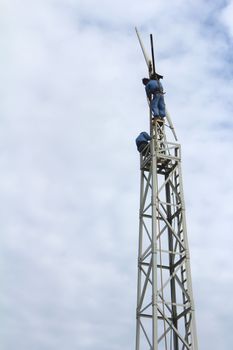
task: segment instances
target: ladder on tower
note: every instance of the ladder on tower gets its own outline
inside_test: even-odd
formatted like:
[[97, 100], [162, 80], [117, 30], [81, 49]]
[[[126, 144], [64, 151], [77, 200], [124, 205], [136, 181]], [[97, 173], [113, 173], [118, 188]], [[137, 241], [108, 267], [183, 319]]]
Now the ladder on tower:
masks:
[[[141, 174], [140, 187], [139, 236], [138, 259], [137, 306], [136, 315], [136, 350], [198, 350], [193, 295], [192, 288], [189, 251], [187, 234], [181, 165], [181, 150], [174, 133], [175, 142], [167, 140], [166, 126], [164, 120], [155, 119], [153, 124], [150, 110], [150, 129], [152, 139], [140, 155], [140, 170]], [[140, 39], [141, 48], [145, 50]], [[144, 58], [148, 57], [144, 51]]]

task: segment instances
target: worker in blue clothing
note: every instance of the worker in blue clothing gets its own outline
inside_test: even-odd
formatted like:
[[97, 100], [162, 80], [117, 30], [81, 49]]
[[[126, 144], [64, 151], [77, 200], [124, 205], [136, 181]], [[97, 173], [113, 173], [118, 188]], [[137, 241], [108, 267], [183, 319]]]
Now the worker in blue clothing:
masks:
[[160, 75], [156, 73], [155, 72], [150, 79], [146, 78], [143, 78], [142, 81], [145, 86], [146, 93], [148, 98], [151, 102], [151, 107], [152, 113], [154, 118], [163, 118], [166, 116], [165, 107], [164, 96], [163, 87], [160, 81], [160, 80], [164, 77]]
[[135, 141], [137, 146], [138, 151], [144, 155], [145, 151], [145, 148], [148, 144], [151, 139], [151, 137], [148, 133], [144, 131], [145, 132], [141, 132], [138, 136]]

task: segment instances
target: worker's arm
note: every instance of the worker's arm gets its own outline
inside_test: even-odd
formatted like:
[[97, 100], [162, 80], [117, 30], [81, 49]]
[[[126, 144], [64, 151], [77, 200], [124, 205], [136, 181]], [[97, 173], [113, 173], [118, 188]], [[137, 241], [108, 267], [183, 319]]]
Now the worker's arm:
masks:
[[147, 97], [148, 97], [149, 100], [151, 96], [150, 87], [148, 83], [145, 87]]

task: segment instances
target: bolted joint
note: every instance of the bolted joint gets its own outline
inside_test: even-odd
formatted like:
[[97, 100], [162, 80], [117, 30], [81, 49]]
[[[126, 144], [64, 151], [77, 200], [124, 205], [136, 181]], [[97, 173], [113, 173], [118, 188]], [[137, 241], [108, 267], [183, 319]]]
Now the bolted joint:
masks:
[[157, 299], [157, 293], [153, 293], [152, 296], [152, 306], [157, 306], [157, 301], [158, 297]]
[[141, 262], [142, 262], [141, 258], [138, 258], [138, 268], [141, 269]]

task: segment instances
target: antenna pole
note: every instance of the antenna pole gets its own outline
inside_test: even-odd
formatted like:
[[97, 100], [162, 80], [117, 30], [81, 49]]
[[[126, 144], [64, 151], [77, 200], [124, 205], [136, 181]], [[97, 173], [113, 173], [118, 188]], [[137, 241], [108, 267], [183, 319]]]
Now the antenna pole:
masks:
[[154, 53], [153, 38], [152, 34], [150, 34], [150, 40], [151, 48], [152, 62], [152, 72], [155, 76], [155, 64]]

